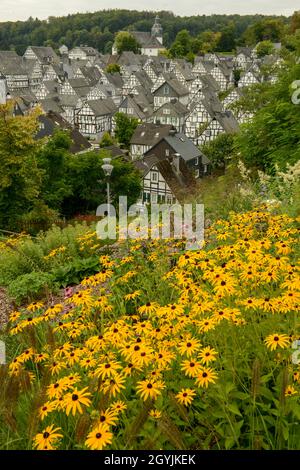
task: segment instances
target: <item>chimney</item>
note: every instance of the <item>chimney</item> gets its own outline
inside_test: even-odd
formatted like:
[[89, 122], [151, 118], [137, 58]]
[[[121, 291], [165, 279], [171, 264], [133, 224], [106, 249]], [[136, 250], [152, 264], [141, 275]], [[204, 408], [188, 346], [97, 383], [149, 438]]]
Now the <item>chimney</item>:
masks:
[[176, 133], [176, 129], [173, 128], [169, 130], [169, 136], [175, 137]]

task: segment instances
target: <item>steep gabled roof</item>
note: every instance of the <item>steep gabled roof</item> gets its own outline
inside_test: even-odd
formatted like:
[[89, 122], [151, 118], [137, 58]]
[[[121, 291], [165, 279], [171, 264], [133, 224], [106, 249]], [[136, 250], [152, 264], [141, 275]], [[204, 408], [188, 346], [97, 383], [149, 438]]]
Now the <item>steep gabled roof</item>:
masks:
[[189, 193], [191, 194], [195, 191], [196, 185], [196, 181], [191, 172], [182, 158], [179, 158], [179, 164], [176, 169], [172, 163], [171, 159], [159, 159], [155, 154], [151, 154], [151, 149], [144, 158], [133, 162], [134, 166], [141, 172], [144, 178], [150, 170], [155, 166], [156, 166], [168, 185], [172, 193], [179, 202], [183, 202], [186, 197]]
[[[160, 84], [157, 88], [154, 93], [156, 93], [167, 83], [175, 92], [178, 96], [185, 96], [189, 94], [189, 90], [178, 80], [175, 78], [165, 78], [164, 82]], [[165, 77], [166, 75], [164, 74], [163, 76]]]
[[151, 123], [144, 123], [137, 126], [133, 135], [130, 142], [131, 145], [140, 145], [149, 146], [153, 147], [155, 145], [164, 137], [168, 135], [173, 126], [169, 125], [159, 125]]
[[91, 100], [87, 102], [90, 108], [92, 109], [96, 116], [112, 115], [113, 114], [117, 111], [117, 109], [112, 99], [108, 98], [109, 99]]
[[153, 113], [153, 115], [160, 115], [164, 112], [162, 111], [167, 108], [171, 110], [175, 114], [178, 116], [182, 116], [183, 117], [189, 113], [189, 111], [186, 106], [185, 106], [181, 103], [178, 101], [169, 101], [171, 102], [164, 103], [160, 108], [156, 109]]
[[203, 155], [196, 145], [182, 133], [177, 133], [174, 135], [168, 135], [163, 139], [174, 149], [174, 153], [180, 154], [183, 159], [187, 161], [194, 159]]

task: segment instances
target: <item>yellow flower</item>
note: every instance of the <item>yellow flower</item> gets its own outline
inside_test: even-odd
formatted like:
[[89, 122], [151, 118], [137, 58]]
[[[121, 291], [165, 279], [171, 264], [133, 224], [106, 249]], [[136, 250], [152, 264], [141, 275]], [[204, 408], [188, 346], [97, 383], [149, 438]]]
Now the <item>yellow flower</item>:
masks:
[[216, 360], [216, 355], [218, 354], [216, 350], [212, 348], [208, 347], [204, 348], [199, 352], [199, 357], [202, 363], [206, 365], [207, 364]]
[[141, 293], [139, 290], [137, 290], [124, 296], [124, 300], [128, 300], [127, 301], [136, 299], [138, 297], [142, 294]]
[[201, 343], [197, 340], [192, 338], [188, 338], [188, 339], [179, 343], [178, 348], [179, 351], [181, 355], [187, 354], [187, 357], [191, 357], [201, 346]]
[[41, 302], [35, 302], [31, 303], [31, 304], [27, 306], [27, 310], [34, 312], [35, 311], [40, 309], [45, 305]]
[[286, 348], [289, 344], [289, 338], [287, 335], [283, 334], [281, 334], [281, 335], [276, 333], [266, 337], [265, 342], [268, 348], [272, 351], [278, 348]]
[[155, 302], [149, 302], [144, 305], [138, 308], [139, 313], [144, 314], [150, 314], [155, 313], [158, 308], [159, 308], [159, 304]]
[[100, 423], [89, 433], [85, 442], [86, 445], [89, 449], [94, 450], [101, 450], [108, 445], [112, 443], [113, 434], [109, 431], [109, 427], [108, 425], [104, 423]]
[[187, 406], [189, 406], [192, 402], [196, 393], [193, 389], [185, 388], [187, 389], [182, 389], [176, 396], [177, 401], [181, 404]]
[[184, 371], [186, 376], [191, 377], [196, 377], [200, 371], [201, 369], [201, 363], [198, 361], [192, 358], [188, 359], [190, 360], [184, 360], [182, 363], [181, 370], [183, 370]]
[[196, 383], [198, 386], [207, 388], [209, 383], [215, 383], [215, 381], [217, 377], [217, 375], [213, 369], [209, 368], [203, 368], [196, 378]]
[[50, 426], [47, 426], [42, 432], [37, 434], [34, 439], [34, 447], [38, 450], [52, 450], [53, 448], [53, 444], [61, 437], [63, 437], [62, 434], [58, 433], [61, 429], [60, 427], [53, 429], [54, 424]]
[[72, 412], [73, 417], [77, 412], [77, 411], [81, 414], [83, 413], [82, 406], [80, 405], [84, 405], [88, 407], [91, 403], [91, 400], [87, 397], [91, 395], [91, 393], [85, 391], [89, 388], [87, 387], [86, 387], [80, 391], [79, 390], [75, 388], [72, 392], [68, 393], [64, 398], [64, 404], [67, 416]]
[[151, 379], [149, 380], [138, 381], [137, 390], [138, 394], [140, 394], [142, 399], [145, 401], [149, 398], [155, 400], [161, 393], [161, 391], [164, 387], [163, 383], [160, 381], [155, 382], [155, 381]]
[[110, 408], [112, 411], [121, 412], [127, 409], [127, 405], [122, 401], [117, 401], [112, 404], [111, 404]]
[[56, 408], [54, 403], [52, 402], [48, 402], [39, 408], [39, 416], [41, 419], [42, 420], [50, 413]]
[[296, 389], [292, 386], [288, 386], [285, 391], [285, 396], [290, 396], [294, 395], [298, 393]]
[[151, 409], [149, 413], [149, 414], [152, 418], [157, 419], [161, 418], [162, 414], [161, 411], [160, 411], [156, 409]]
[[107, 424], [109, 426], [113, 426], [117, 424], [118, 420], [118, 411], [112, 410], [113, 409], [108, 409], [108, 410], [100, 412], [99, 422]]
[[114, 376], [118, 371], [118, 370], [122, 368], [120, 364], [121, 363], [119, 363], [115, 361], [111, 361], [101, 364], [95, 371], [95, 376], [100, 378], [103, 379]]

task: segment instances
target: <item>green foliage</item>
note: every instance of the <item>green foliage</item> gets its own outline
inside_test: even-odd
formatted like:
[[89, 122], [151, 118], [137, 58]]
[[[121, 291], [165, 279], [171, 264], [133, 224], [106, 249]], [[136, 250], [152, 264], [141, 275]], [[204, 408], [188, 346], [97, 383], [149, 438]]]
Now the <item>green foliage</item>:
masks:
[[129, 148], [130, 142], [131, 139], [135, 130], [138, 125], [139, 121], [135, 118], [131, 118], [120, 112], [115, 114], [115, 121], [116, 125], [115, 132], [115, 136], [119, 143], [119, 144], [123, 144], [126, 148]]
[[111, 146], [115, 144], [115, 142], [113, 138], [110, 134], [109, 132], [105, 132], [102, 137], [102, 138], [100, 142], [100, 148], [107, 147]]
[[[12, 116], [12, 104], [0, 107], [0, 160], [3, 171], [0, 176], [0, 227], [35, 234], [42, 230], [47, 230], [53, 223], [57, 223], [61, 214], [67, 217], [96, 210], [97, 206], [106, 200], [106, 185], [104, 175], [101, 167], [103, 158], [111, 155], [107, 153], [88, 152], [78, 155], [72, 155], [69, 151], [71, 141], [69, 135], [64, 131], [58, 131], [48, 140], [38, 141], [34, 138], [37, 131], [39, 110], [36, 110], [27, 116], [16, 117]], [[118, 160], [115, 164], [115, 170], [112, 179], [112, 188], [114, 196], [127, 195], [132, 204], [138, 198], [140, 190], [140, 178], [133, 166], [129, 163]], [[117, 118], [117, 138], [121, 139], [127, 146], [138, 122], [136, 119], [130, 119], [120, 114]], [[107, 133], [102, 137], [101, 146], [109, 146], [115, 143], [114, 139]]]
[[13, 298], [16, 304], [19, 305], [23, 302], [29, 303], [42, 297], [46, 295], [50, 290], [53, 293], [57, 291], [57, 286], [53, 283], [53, 279], [51, 274], [42, 272], [33, 272], [20, 276], [11, 282], [8, 288], [8, 293], [11, 298]]
[[281, 18], [265, 18], [250, 25], [244, 35], [244, 37], [246, 44], [254, 46], [259, 42], [267, 40], [273, 42], [280, 42], [284, 34], [284, 20]]
[[230, 52], [234, 49], [236, 44], [235, 39], [236, 36], [235, 31], [235, 26], [234, 22], [232, 22], [221, 31], [221, 35], [219, 40], [217, 44], [217, 48], [219, 51]]
[[68, 162], [69, 153], [68, 152], [71, 144], [71, 140], [68, 134], [64, 131], [57, 130], [52, 137], [41, 149], [38, 156], [39, 167], [43, 169], [43, 176], [40, 197], [49, 207], [60, 211], [63, 199], [70, 195], [72, 192], [72, 188], [69, 181], [67, 180], [66, 169]]
[[72, 261], [59, 266], [52, 270], [50, 276], [52, 284], [57, 285], [60, 287], [65, 287], [74, 285], [78, 284], [86, 277], [96, 274], [99, 270], [99, 260], [97, 256], [93, 256], [83, 259], [79, 258]]
[[226, 164], [235, 156], [235, 136], [231, 134], [222, 133], [217, 136], [214, 140], [207, 143], [202, 146], [201, 150], [207, 157], [211, 162], [213, 169], [225, 168]]
[[0, 106], [0, 163], [1, 167], [0, 180], [0, 227], [6, 228], [13, 228], [25, 212], [29, 213], [32, 209], [35, 201], [39, 198], [42, 177], [42, 173], [38, 166], [37, 159], [38, 152], [42, 144], [35, 140], [34, 137], [38, 128], [37, 120], [40, 110], [36, 109], [26, 116], [13, 116], [13, 112], [14, 102], [9, 102], [8, 104]]
[[120, 69], [121, 71], [119, 64], [114, 63], [116, 64], [109, 64], [106, 68], [106, 70], [105, 68], [106, 73], [114, 74], [116, 73], [120, 73]]
[[116, 36], [115, 42], [115, 46], [117, 50], [118, 54], [120, 54], [125, 51], [131, 51], [136, 54], [140, 52], [140, 45], [132, 34], [129, 32], [124, 31], [120, 31]]
[[[12, 22], [2, 22], [0, 26], [0, 50], [15, 49], [19, 54], [23, 54], [28, 45], [37, 45], [41, 46], [50, 45], [55, 49], [64, 44], [70, 48], [84, 44], [88, 44], [103, 53], [110, 53], [114, 39], [114, 35], [120, 31], [130, 30], [150, 31], [155, 17], [152, 11], [122, 10], [108, 10], [91, 13], [79, 13], [61, 17], [50, 17], [46, 20], [42, 20], [30, 18], [26, 21]], [[264, 19], [264, 15], [221, 15], [181, 17], [162, 10], [159, 14], [164, 31], [164, 43], [168, 48], [173, 43], [178, 32], [184, 29], [188, 30], [193, 38], [198, 38], [204, 31], [223, 32], [233, 22], [235, 26], [234, 34], [236, 43], [240, 43], [240, 38], [250, 25]], [[213, 47], [210, 41], [205, 42], [207, 48]], [[282, 17], [283, 22], [287, 22], [287, 18]], [[194, 53], [198, 53], [200, 49], [198, 48]]]
[[274, 47], [273, 43], [269, 40], [264, 40], [266, 41], [262, 41], [257, 45], [256, 50], [258, 57], [261, 58], [267, 55], [270, 55], [274, 53]]
[[213, 176], [205, 178], [201, 183], [201, 188], [198, 202], [204, 203], [205, 211], [205, 217], [211, 221], [219, 218], [223, 218], [227, 219], [231, 211], [242, 212], [253, 209], [253, 195], [241, 197], [240, 188], [243, 181], [236, 164], [235, 163], [227, 166], [225, 173], [220, 176]]
[[[300, 158], [300, 107], [292, 102], [292, 96], [295, 91], [291, 86], [300, 77], [300, 64], [291, 66], [288, 70], [283, 70], [280, 75], [277, 83], [271, 86], [266, 86], [262, 95], [263, 106], [260, 106], [252, 122], [242, 126], [241, 134], [238, 138], [238, 145], [243, 159], [247, 166], [254, 167], [272, 173], [277, 165], [281, 168], [285, 168], [287, 164], [295, 164]], [[260, 100], [259, 94], [256, 100]]]
[[[98, 205], [106, 201], [106, 179], [102, 168], [103, 162], [103, 158], [110, 156], [109, 152], [102, 150], [99, 152], [89, 152], [71, 157], [69, 165], [67, 169], [67, 177], [73, 189], [72, 195], [64, 200], [63, 207], [63, 213], [69, 217], [80, 213], [95, 212]], [[132, 203], [136, 202], [141, 190], [141, 184], [139, 175], [131, 163], [123, 161], [122, 159], [115, 159], [113, 162], [114, 169], [110, 178], [111, 190], [113, 201], [117, 202], [119, 195], [128, 196], [128, 200]]]
[[74, 284], [80, 283], [84, 277], [95, 273], [99, 267], [99, 250], [105, 244], [97, 238], [95, 226], [89, 227], [85, 224], [76, 223], [75, 225], [69, 225], [62, 229], [56, 226], [34, 238], [27, 236], [22, 236], [6, 240], [0, 244], [0, 285], [8, 288], [8, 293], [16, 303], [29, 302], [43, 296], [54, 293], [59, 288]]

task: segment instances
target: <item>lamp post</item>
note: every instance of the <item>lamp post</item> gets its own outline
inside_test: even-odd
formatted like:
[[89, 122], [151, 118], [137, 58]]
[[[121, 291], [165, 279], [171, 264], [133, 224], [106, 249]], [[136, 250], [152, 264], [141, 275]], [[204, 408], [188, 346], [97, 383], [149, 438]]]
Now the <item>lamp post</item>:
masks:
[[107, 212], [108, 214], [108, 218], [110, 215], [110, 189], [109, 178], [111, 175], [113, 169], [113, 165], [111, 163], [111, 158], [104, 158], [103, 160], [103, 164], [101, 167], [107, 179], [107, 208], [108, 208]]

